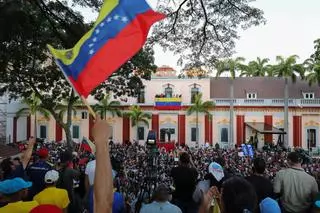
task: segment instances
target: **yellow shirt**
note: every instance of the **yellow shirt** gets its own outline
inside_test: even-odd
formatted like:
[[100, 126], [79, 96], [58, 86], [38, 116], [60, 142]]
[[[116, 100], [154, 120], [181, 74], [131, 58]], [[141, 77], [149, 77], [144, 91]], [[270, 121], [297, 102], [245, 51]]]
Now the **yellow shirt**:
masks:
[[36, 201], [32, 201], [28, 202], [18, 201], [19, 202], [10, 203], [5, 206], [1, 208], [0, 209], [0, 213], [28, 213], [34, 208], [39, 205], [38, 204]]
[[33, 200], [37, 201], [40, 205], [49, 204], [54, 205], [60, 208], [60, 209], [64, 209], [68, 206], [70, 202], [67, 191], [64, 189], [59, 189], [55, 187], [48, 187], [36, 195]]

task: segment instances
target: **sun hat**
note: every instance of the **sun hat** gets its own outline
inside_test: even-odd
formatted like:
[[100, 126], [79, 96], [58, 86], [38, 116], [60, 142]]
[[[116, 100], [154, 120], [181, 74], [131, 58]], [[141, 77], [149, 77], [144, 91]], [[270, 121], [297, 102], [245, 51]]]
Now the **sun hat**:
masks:
[[29, 182], [25, 181], [21, 178], [15, 178], [6, 180], [0, 182], [0, 193], [6, 195], [14, 194], [15, 193], [21, 190], [29, 188], [32, 186], [32, 182]]
[[210, 164], [208, 169], [210, 174], [211, 173], [214, 176], [217, 181], [219, 181], [223, 179], [224, 177], [224, 173], [223, 169], [221, 165], [215, 162], [214, 162], [210, 163]]
[[265, 199], [261, 201], [260, 206], [260, 212], [263, 213], [281, 213], [281, 212], [280, 208], [278, 204], [275, 200], [268, 197], [266, 198]]
[[45, 183], [50, 184], [52, 184], [58, 181], [59, 177], [59, 172], [55, 170], [50, 170], [46, 172], [44, 179], [45, 179]]

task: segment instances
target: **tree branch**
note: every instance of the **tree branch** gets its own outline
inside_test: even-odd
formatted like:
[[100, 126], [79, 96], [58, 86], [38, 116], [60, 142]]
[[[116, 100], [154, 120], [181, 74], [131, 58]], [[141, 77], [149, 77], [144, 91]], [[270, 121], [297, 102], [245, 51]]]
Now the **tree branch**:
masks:
[[249, 16], [250, 14], [245, 11], [244, 10], [240, 8], [232, 2], [230, 1], [232, 0], [227, 0], [228, 2], [231, 6], [236, 8], [236, 9]]
[[180, 11], [182, 7], [188, 0], [184, 0], [179, 6], [177, 10], [174, 12], [168, 15], [169, 16], [175, 15], [174, 21], [172, 25], [172, 28], [165, 34], [168, 34], [175, 31], [175, 26], [177, 22], [179, 14]]

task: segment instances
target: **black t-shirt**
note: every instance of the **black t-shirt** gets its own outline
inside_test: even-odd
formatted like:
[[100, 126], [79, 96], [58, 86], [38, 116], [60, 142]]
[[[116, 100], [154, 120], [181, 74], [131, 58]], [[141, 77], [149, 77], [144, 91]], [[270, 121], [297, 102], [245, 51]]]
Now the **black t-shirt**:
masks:
[[196, 186], [198, 174], [197, 170], [194, 168], [179, 166], [180, 167], [176, 167], [171, 170], [171, 175], [173, 178], [175, 187], [175, 191], [173, 194], [173, 198], [176, 199], [186, 201], [192, 200], [192, 196]]
[[256, 191], [258, 198], [258, 203], [259, 203], [264, 199], [268, 197], [272, 198], [274, 197], [273, 190], [273, 186], [270, 180], [264, 177], [255, 175], [253, 175], [246, 178], [254, 187]]

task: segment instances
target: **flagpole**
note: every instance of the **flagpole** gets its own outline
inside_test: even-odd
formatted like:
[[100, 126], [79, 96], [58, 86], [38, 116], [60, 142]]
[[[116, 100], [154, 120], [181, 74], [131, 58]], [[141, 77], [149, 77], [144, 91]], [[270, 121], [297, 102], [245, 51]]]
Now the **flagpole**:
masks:
[[82, 101], [86, 106], [87, 107], [89, 112], [93, 117], [95, 119], [96, 119], [96, 115], [94, 111], [90, 105], [87, 100], [84, 96], [80, 96], [82, 100]]

